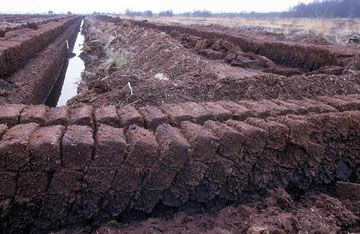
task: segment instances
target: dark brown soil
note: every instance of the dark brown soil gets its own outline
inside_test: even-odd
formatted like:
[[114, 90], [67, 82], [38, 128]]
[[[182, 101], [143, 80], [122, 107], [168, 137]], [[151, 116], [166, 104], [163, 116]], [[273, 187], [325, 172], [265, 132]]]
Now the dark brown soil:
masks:
[[257, 37], [261, 36], [269, 39], [270, 40], [286, 41], [299, 42], [303, 42], [311, 44], [320, 45], [331, 45], [335, 43], [328, 40], [322, 35], [311, 31], [306, 34], [304, 32], [300, 33], [302, 30], [293, 29], [286, 36], [283, 31], [286, 29], [275, 29], [259, 26], [248, 26], [244, 25], [238, 26], [234, 28], [223, 26], [215, 24], [208, 25], [191, 25], [194, 27], [219, 31], [227, 33], [236, 33], [257, 36]]
[[[229, 206], [216, 212], [204, 214], [189, 214], [185, 212], [176, 213], [174, 216], [161, 218], [151, 218], [141, 222], [126, 224], [120, 224], [114, 221], [109, 223], [93, 232], [95, 233], [195, 233], [221, 234], [226, 233], [300, 233], [356, 233], [360, 231], [360, 217], [351, 212], [351, 204], [344, 205], [342, 198], [335, 198], [323, 193], [313, 192], [309, 192], [301, 196], [295, 200], [284, 190], [279, 189], [277, 190], [269, 190], [267, 194], [259, 201], [237, 206]], [[353, 204], [359, 204], [358, 200], [352, 199]], [[355, 184], [357, 193], [359, 192], [360, 186]], [[78, 233], [82, 233], [79, 229]]]
[[78, 94], [66, 106], [53, 108], [43, 105], [24, 105], [42, 103], [67, 56], [66, 40], [73, 41], [80, 18], [76, 19], [61, 31], [43, 35], [9, 51], [11, 41], [17, 37], [23, 40], [26, 35], [36, 35], [48, 25], [59, 24], [65, 19], [50, 18], [34, 22], [29, 18], [10, 16], [6, 20], [16, 23], [25, 21], [26, 27], [10, 29], [0, 39], [0, 59], [9, 56], [15, 58], [13, 67], [6, 58], [0, 61], [0, 105], [0, 120], [0, 233], [262, 233], [360, 233], [360, 157], [360, 68], [359, 51], [328, 45], [320, 38], [310, 42], [296, 43], [266, 35], [247, 36], [207, 27], [190, 27], [161, 25], [109, 17], [87, 17], [84, 24], [85, 44], [82, 56], [86, 64]]
[[[70, 233], [77, 229], [90, 231], [113, 219], [121, 223], [117, 228], [140, 233], [154, 227], [168, 231], [186, 228], [192, 233], [210, 231], [215, 228], [232, 229], [234, 233], [243, 232], [258, 228], [268, 230], [303, 231], [317, 229], [325, 233], [331, 229], [343, 232], [359, 229], [358, 205], [359, 160], [356, 156], [360, 139], [360, 108], [359, 95], [352, 96], [318, 97], [323, 102], [312, 100], [303, 101], [287, 100], [278, 105], [270, 101], [218, 102], [167, 104], [160, 107], [146, 106], [131, 110], [127, 107], [120, 109], [113, 106], [95, 108], [91, 106], [49, 108], [42, 105], [1, 105], [0, 124], [0, 176], [3, 182], [0, 186], [1, 215], [0, 231], [7, 233], [46, 232], [53, 230], [67, 229]], [[240, 220], [232, 224], [225, 220], [229, 212]], [[180, 212], [186, 213], [178, 228], [176, 221]], [[188, 113], [184, 108], [190, 105], [199, 107]], [[126, 126], [131, 119], [138, 125]], [[208, 221], [210, 226], [195, 226]], [[135, 222], [153, 218], [141, 224]]]
[[[14, 54], [9, 57], [14, 57], [13, 61], [9, 66], [11, 65], [11, 69], [7, 69], [6, 63], [3, 67], [6, 70], [2, 70], [1, 76], [5, 76], [5, 78], [0, 80], [0, 104], [12, 103], [33, 104], [40, 104], [44, 102], [53, 85], [58, 77], [61, 70], [66, 63], [68, 54], [67, 43], [68, 40], [69, 46], [73, 45], [75, 39], [77, 34], [80, 22], [78, 17], [63, 22], [63, 27], [57, 28], [55, 30], [51, 24], [42, 29], [44, 32], [51, 35], [51, 37], [42, 36], [44, 40], [31, 40], [20, 45], [27, 44], [28, 47], [37, 47], [30, 56], [30, 49], [22, 54], [25, 58], [29, 56], [35, 58], [27, 60], [23, 68], [18, 62], [24, 59], [24, 58], [17, 59], [17, 56], [23, 56], [20, 54]], [[4, 46], [10, 43], [11, 41], [5, 40], [1, 42]], [[4, 57], [4, 61], [8, 61], [9, 53], [5, 53]], [[17, 72], [8, 76], [7, 75], [9, 70]], [[29, 35], [24, 33], [24, 38]], [[53, 31], [58, 31], [55, 35]], [[38, 49], [40, 53], [35, 53]], [[48, 38], [55, 39], [52, 41]], [[48, 41], [44, 39], [49, 39]]]
[[0, 31], [8, 32], [20, 29], [27, 28], [34, 28], [34, 29], [40, 25], [48, 23], [48, 22], [61, 20], [61, 19], [66, 17], [67, 16], [51, 15], [22, 15], [16, 14], [14, 15], [8, 14], [4, 15], [0, 15]]
[[49, 22], [45, 24], [39, 25], [39, 26], [33, 23], [29, 23], [29, 27], [12, 31], [6, 34], [6, 37], [0, 39], [0, 78], [5, 79], [22, 67], [39, 52], [56, 39], [60, 34], [66, 30], [68, 26], [72, 24], [77, 18], [75, 17], [70, 17], [63, 19], [56, 22]]
[[[359, 92], [360, 88], [358, 72], [345, 72], [346, 68], [342, 67], [337, 69], [330, 67], [310, 73], [287, 67], [275, 65], [271, 60], [253, 53], [241, 53], [242, 58], [249, 60], [251, 66], [243, 66], [242, 64], [231, 66], [224, 61], [230, 52], [222, 47], [222, 59], [213, 60], [197, 54], [200, 50], [194, 47], [196, 43], [205, 40], [196, 36], [180, 34], [175, 30], [169, 35], [156, 29], [133, 25], [128, 21], [118, 21], [114, 23], [107, 19], [92, 19], [85, 22], [85, 47], [83, 56], [86, 64], [86, 71], [83, 75], [83, 80], [79, 87], [80, 93], [69, 104], [89, 103], [99, 106], [105, 104], [112, 104], [122, 106], [129, 104], [142, 105], [149, 104], [158, 106], [165, 103], [190, 101], [239, 100], [247, 99], [256, 100], [273, 98], [284, 99], [291, 98], [295, 99], [310, 98], [322, 95], [351, 94]], [[211, 48], [211, 53], [215, 52], [217, 41], [207, 40], [211, 43], [216, 43]], [[261, 61], [265, 62], [271, 66], [266, 68]], [[273, 73], [288, 75], [288, 77], [279, 75]], [[293, 75], [300, 72], [302, 75]], [[116, 55], [111, 51], [116, 51]]]

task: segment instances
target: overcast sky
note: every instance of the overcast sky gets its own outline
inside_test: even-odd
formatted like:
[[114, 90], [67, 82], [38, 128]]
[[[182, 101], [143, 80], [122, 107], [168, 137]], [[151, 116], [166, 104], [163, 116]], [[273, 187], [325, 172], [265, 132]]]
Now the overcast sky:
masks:
[[245, 11], [249, 12], [254, 11], [259, 12], [282, 11], [286, 10], [290, 7], [295, 5], [300, 2], [308, 3], [314, 0], [55, 0], [1, 0], [0, 7], [0, 12], [46, 12], [50, 10], [54, 11], [56, 13], [71, 11], [74, 13], [92, 13], [93, 11], [104, 12], [123, 12], [127, 9], [139, 11], [151, 10], [155, 12], [171, 9], [176, 13], [195, 10], [209, 10], [215, 12], [238, 12]]

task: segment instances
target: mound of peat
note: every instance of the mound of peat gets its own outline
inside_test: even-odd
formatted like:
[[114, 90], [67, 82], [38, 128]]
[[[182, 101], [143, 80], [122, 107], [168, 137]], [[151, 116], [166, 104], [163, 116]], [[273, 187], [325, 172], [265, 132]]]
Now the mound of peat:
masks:
[[[114, 23], [93, 18], [85, 21], [85, 47], [83, 56], [86, 66], [86, 70], [83, 76], [83, 81], [79, 87], [79, 95], [69, 102], [69, 104], [88, 103], [98, 106], [109, 104], [123, 106], [134, 102], [140, 106], [148, 104], [158, 106], [164, 103], [193, 101], [197, 102], [206, 101], [229, 100], [237, 101], [247, 99], [257, 100], [270, 98], [287, 99], [294, 99], [311, 98], [322, 95], [351, 94], [359, 93], [360, 87], [357, 73], [338, 75], [304, 73], [287, 77], [247, 67], [233, 67], [219, 60], [210, 60], [194, 53], [193, 49], [185, 48], [182, 41], [158, 30], [136, 26], [127, 21], [121, 21]], [[253, 63], [257, 61], [247, 58], [247, 62]], [[324, 73], [331, 73], [329, 69], [324, 69]], [[256, 55], [257, 60], [263, 57]], [[197, 40], [200, 44], [203, 40]], [[252, 54], [247, 52], [247, 56]], [[264, 58], [264, 61], [270, 61]]]
[[[4, 79], [0, 79], [0, 104], [12, 103], [33, 104], [39, 104], [44, 103], [53, 85], [59, 77], [60, 72], [64, 67], [68, 58], [69, 51], [74, 43], [80, 24], [80, 17], [72, 17], [61, 22], [53, 23], [49, 23], [47, 28], [45, 23], [40, 33], [33, 35], [24, 34], [20, 37], [28, 39], [17, 46], [6, 47], [2, 55], [5, 62], [1, 65], [9, 71], [16, 71]], [[27, 59], [24, 63], [15, 61]], [[5, 45], [12, 41], [7, 39]], [[9, 72], [1, 72], [5, 76]], [[15, 51], [22, 51], [22, 53], [18, 53]], [[26, 50], [21, 49], [25, 46]], [[29, 59], [29, 56], [35, 58]], [[51, 36], [51, 40], [47, 37]]]
[[[111, 107], [93, 108], [89, 106], [74, 108], [65, 107], [49, 109], [43, 106], [8, 105], [1, 108], [7, 111], [0, 118], [5, 125], [0, 125], [0, 176], [3, 182], [0, 189], [2, 232], [18, 233], [26, 231], [43, 232], [65, 228], [90, 226], [95, 227], [114, 218], [118, 219], [131, 218], [128, 214], [135, 212], [134, 218], [147, 214], [152, 215], [157, 209], [175, 211], [192, 208], [200, 212], [200, 204], [210, 207], [223, 207], [228, 204], [248, 202], [259, 197], [269, 189], [285, 189], [298, 192], [329, 185], [337, 181], [359, 182], [359, 173], [360, 115], [359, 96], [333, 98], [325, 97], [318, 98], [326, 103], [311, 101], [306, 102], [288, 101], [264, 110], [267, 105], [261, 102], [178, 104], [182, 107], [198, 105], [190, 118], [185, 118], [186, 112], [174, 114], [169, 103], [160, 110], [153, 107], [118, 109]], [[348, 218], [343, 225], [333, 227], [340, 229], [356, 226], [358, 218], [335, 199], [325, 196], [324, 204], [338, 204], [341, 211]], [[306, 113], [311, 106], [325, 114], [286, 115], [291, 109]], [[235, 120], [239, 114], [248, 112], [249, 117], [243, 121]], [[253, 213], [265, 219], [267, 211]], [[268, 198], [277, 205], [283, 204], [279, 199]], [[319, 215], [332, 211], [325, 209]], [[139, 125], [127, 126], [131, 122]], [[138, 126], [145, 123], [145, 128]]]
[[[39, 40], [49, 34], [53, 40], [36, 41], [36, 56], [25, 64], [17, 63], [10, 70], [5, 63], [4, 69], [12, 75], [0, 80], [0, 104], [0, 126], [0, 233], [45, 233], [63, 230], [59, 233], [105, 232], [136, 233], [162, 232], [169, 233], [267, 233], [296, 232], [343, 233], [360, 231], [359, 209], [360, 157], [360, 84], [356, 51], [342, 50], [336, 47], [319, 46], [271, 41], [186, 27], [161, 25], [104, 17], [87, 17], [84, 26], [85, 41], [83, 57], [86, 67], [80, 87], [80, 94], [70, 101], [68, 106], [52, 108], [42, 105], [24, 105], [28, 103], [40, 103], [67, 56], [67, 40], [70, 48], [81, 19], [75, 17], [62, 33], [51, 30], [42, 36], [33, 33]], [[36, 25], [40, 28], [57, 23], [52, 22]], [[30, 36], [24, 45], [34, 40]], [[56, 22], [66, 22], [67, 17]]]

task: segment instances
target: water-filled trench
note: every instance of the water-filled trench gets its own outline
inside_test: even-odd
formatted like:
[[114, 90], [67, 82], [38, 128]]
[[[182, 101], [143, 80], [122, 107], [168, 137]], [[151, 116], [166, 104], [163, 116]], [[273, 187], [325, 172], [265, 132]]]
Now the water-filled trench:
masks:
[[81, 73], [84, 71], [85, 67], [84, 61], [79, 57], [82, 51], [84, 40], [84, 36], [82, 33], [82, 29], [84, 21], [82, 21], [78, 35], [77, 35], [73, 50], [73, 56], [67, 60], [59, 74], [58, 78], [47, 99], [45, 104], [52, 107], [65, 105], [68, 100], [77, 95], [78, 86], [81, 80]]

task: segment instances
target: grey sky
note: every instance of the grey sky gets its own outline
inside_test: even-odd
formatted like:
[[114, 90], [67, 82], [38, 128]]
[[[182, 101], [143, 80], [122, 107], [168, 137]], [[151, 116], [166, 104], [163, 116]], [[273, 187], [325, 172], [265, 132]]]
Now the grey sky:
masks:
[[0, 9], [1, 12], [46, 12], [52, 9], [55, 13], [71, 11], [74, 13], [90, 13], [94, 11], [105, 12], [123, 12], [128, 8], [132, 10], [140, 11], [151, 10], [155, 12], [171, 9], [175, 12], [182, 12], [196, 10], [209, 10], [215, 12], [228, 12], [255, 11], [259, 12], [280, 11], [286, 10], [290, 7], [295, 5], [299, 2], [310, 2], [314, 0], [175, 0], [177, 1], [169, 0], [55, 0], [0, 0], [2, 1]]

